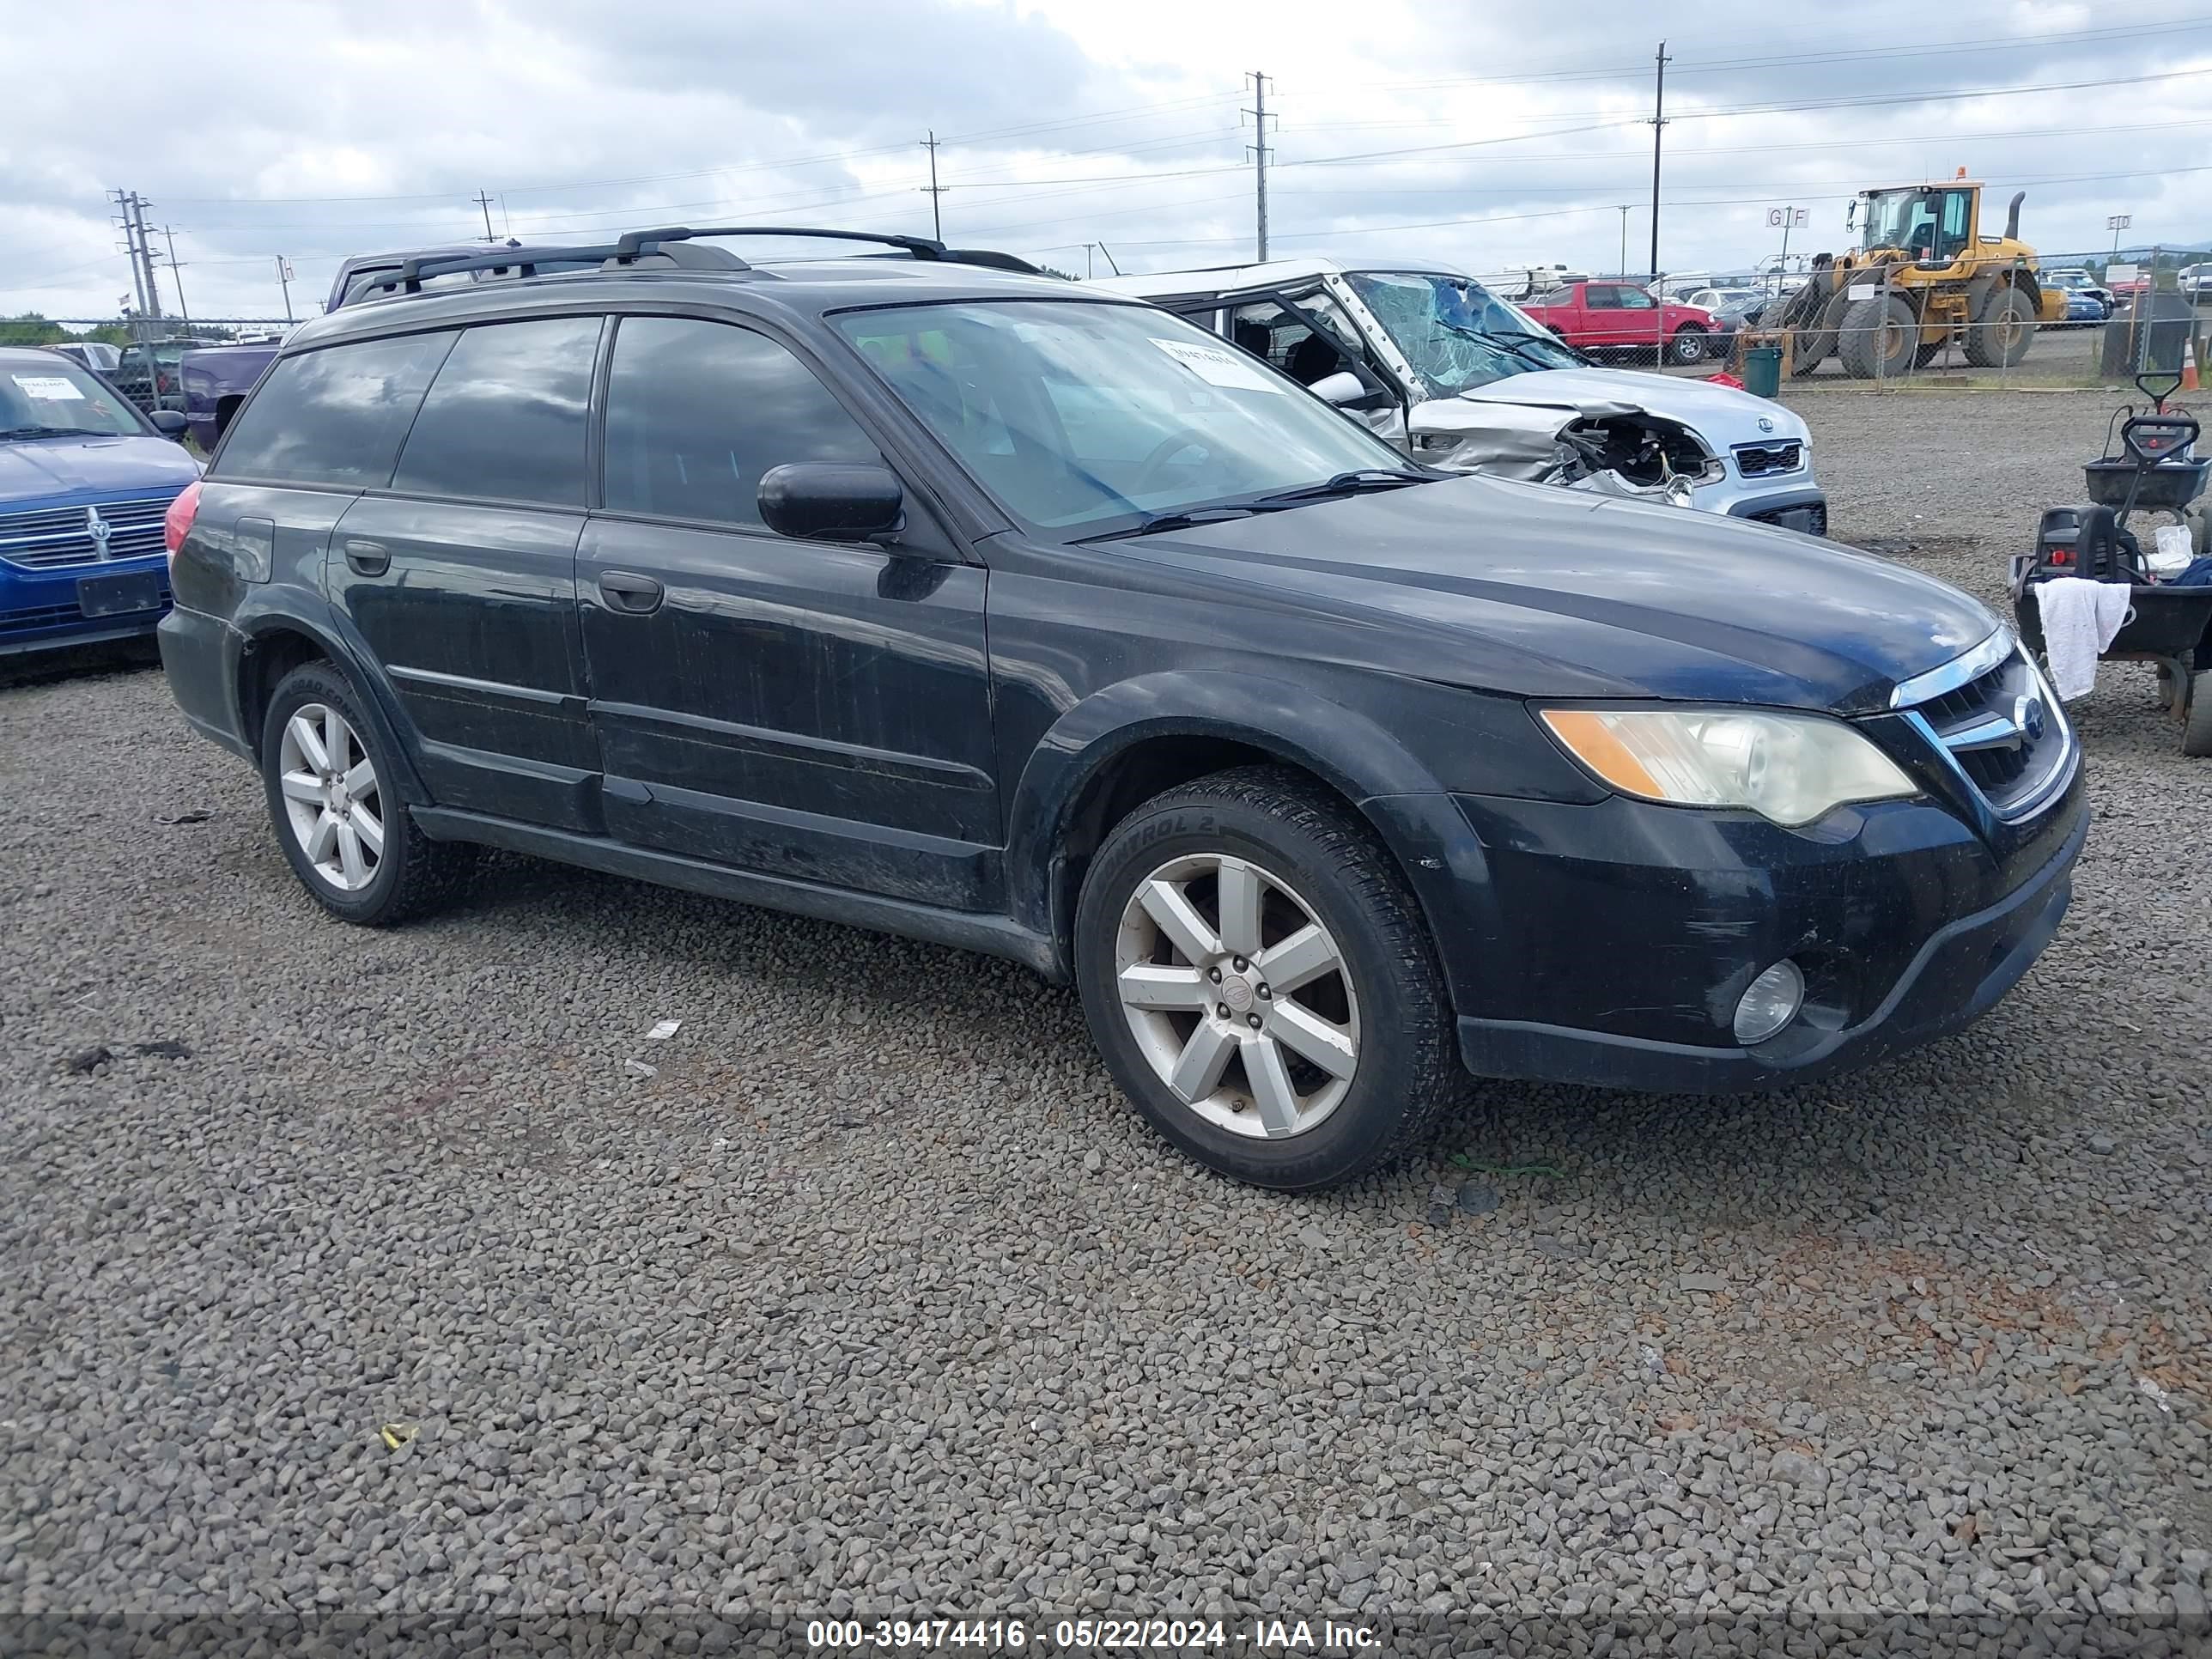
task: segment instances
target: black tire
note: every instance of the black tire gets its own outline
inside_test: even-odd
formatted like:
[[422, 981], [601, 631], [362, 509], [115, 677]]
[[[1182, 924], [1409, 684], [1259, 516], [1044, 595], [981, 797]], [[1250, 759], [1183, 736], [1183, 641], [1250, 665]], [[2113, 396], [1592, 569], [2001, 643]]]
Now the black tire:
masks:
[[[1075, 976], [1092, 1035], [1117, 1083], [1166, 1139], [1208, 1168], [1254, 1185], [1288, 1192], [1349, 1182], [1422, 1145], [1462, 1087], [1453, 1012], [1425, 920], [1401, 875], [1370, 828], [1343, 801], [1304, 775], [1281, 768], [1252, 767], [1218, 774], [1153, 797], [1115, 826], [1089, 867], [1079, 906], [1074, 935]], [[1273, 1139], [1221, 1127], [1171, 1090], [1148, 1055], [1117, 991], [1126, 909], [1146, 882], [1184, 858], [1201, 862], [1209, 854], [1250, 861], [1276, 884], [1264, 905], [1301, 905], [1335, 942], [1344, 968], [1338, 986], [1318, 981], [1323, 994], [1343, 994], [1358, 1013], [1356, 1064], [1334, 1105], [1310, 1127]], [[1260, 1103], [1243, 1072], [1245, 1048], [1215, 1073], [1224, 1095], [1257, 1114]], [[1205, 1012], [1176, 1015], [1174, 1030], [1188, 1033], [1212, 1017]], [[1219, 912], [1206, 917], [1200, 882], [1188, 889], [1201, 920], [1218, 929]]]
[[1966, 329], [1963, 352], [1970, 363], [1979, 368], [2010, 368], [2024, 359], [2032, 345], [2037, 320], [2037, 308], [2024, 292], [2007, 283], [1991, 289], [1971, 326]]
[[1917, 318], [1908, 301], [1897, 294], [1883, 293], [1850, 305], [1844, 313], [1838, 353], [1846, 372], [1856, 379], [1903, 380], [1911, 374], [1919, 345]]
[[1671, 362], [1680, 367], [1704, 362], [1709, 352], [1708, 331], [1700, 325], [1685, 324], [1675, 333], [1668, 354]]
[[[260, 765], [272, 826], [279, 845], [304, 888], [332, 915], [359, 926], [387, 927], [427, 913], [448, 902], [464, 889], [479, 859], [474, 845], [434, 841], [422, 833], [392, 783], [397, 771], [375, 726], [362, 713], [362, 699], [336, 665], [319, 659], [297, 667], [281, 682], [269, 704], [260, 742]], [[337, 711], [374, 771], [384, 842], [373, 873], [359, 889], [344, 890], [319, 870], [295, 834], [283, 792], [285, 732], [295, 714], [310, 704]]]
[[2190, 702], [2182, 738], [2182, 753], [2191, 758], [2212, 757], [2212, 670], [2200, 670], [2192, 675], [2190, 690]]

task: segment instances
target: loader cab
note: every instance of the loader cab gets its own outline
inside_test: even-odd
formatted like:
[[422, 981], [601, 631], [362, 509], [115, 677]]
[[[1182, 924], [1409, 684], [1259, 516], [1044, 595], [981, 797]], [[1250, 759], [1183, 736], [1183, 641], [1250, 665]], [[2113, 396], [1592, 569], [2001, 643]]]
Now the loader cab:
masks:
[[1902, 250], [1916, 263], [1937, 266], [1952, 264], [1973, 247], [1978, 232], [1978, 185], [1951, 184], [1938, 185], [1920, 185], [1864, 191], [1854, 207], [1864, 222], [1861, 248], [1869, 253], [1883, 249]]

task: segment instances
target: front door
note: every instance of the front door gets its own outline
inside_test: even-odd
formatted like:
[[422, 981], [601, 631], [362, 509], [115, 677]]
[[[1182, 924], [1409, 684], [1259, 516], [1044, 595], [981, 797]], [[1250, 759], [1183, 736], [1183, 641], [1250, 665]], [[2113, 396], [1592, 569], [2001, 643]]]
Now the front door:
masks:
[[603, 320], [595, 316], [492, 323], [463, 330], [443, 360], [408, 434], [387, 488], [372, 489], [345, 512], [331, 538], [327, 565], [332, 596], [385, 671], [417, 734], [423, 778], [439, 805], [577, 830], [594, 827], [598, 764], [586, 714], [574, 562], [586, 514], [589, 392]]
[[963, 562], [908, 487], [908, 528], [896, 546], [787, 539], [765, 527], [756, 502], [761, 475], [780, 464], [811, 461], [883, 462], [876, 446], [809, 365], [778, 340], [735, 324], [677, 317], [628, 317], [617, 329], [605, 399], [604, 510], [593, 514], [579, 550], [578, 580], [592, 725], [605, 756], [605, 816], [611, 833], [637, 844], [782, 877], [973, 911], [997, 907], [999, 830], [984, 625], [985, 570]]

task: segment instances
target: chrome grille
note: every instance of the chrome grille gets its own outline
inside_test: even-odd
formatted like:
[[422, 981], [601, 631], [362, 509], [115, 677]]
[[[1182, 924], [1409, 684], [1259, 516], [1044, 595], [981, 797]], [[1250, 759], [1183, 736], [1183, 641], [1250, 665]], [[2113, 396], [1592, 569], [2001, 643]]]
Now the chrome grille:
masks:
[[2000, 818], [2029, 817], [2055, 799], [2070, 776], [2075, 743], [2058, 700], [2042, 675], [2008, 631], [2003, 630], [1948, 665], [1899, 684], [1891, 698], [1947, 765], [1972, 787]]
[[21, 568], [40, 570], [147, 556], [164, 550], [163, 520], [176, 491], [160, 496], [98, 504], [94, 509], [108, 531], [104, 555], [87, 506], [47, 508], [0, 514], [0, 560]]

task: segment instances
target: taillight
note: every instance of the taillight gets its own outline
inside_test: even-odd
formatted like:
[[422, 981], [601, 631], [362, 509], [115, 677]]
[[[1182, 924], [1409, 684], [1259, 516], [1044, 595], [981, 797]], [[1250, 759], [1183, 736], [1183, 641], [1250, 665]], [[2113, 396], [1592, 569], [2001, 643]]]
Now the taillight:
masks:
[[168, 559], [173, 563], [193, 524], [203, 484], [196, 479], [174, 498], [167, 510], [164, 520], [164, 542]]

